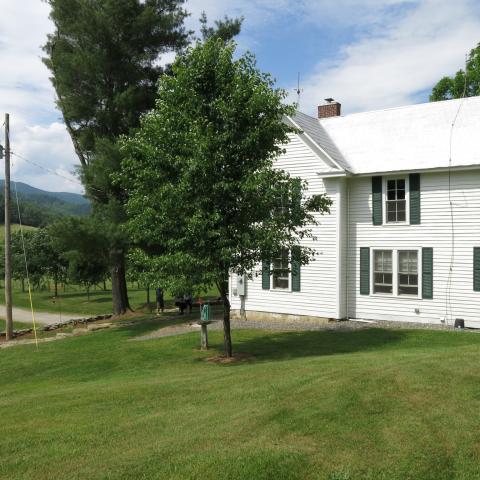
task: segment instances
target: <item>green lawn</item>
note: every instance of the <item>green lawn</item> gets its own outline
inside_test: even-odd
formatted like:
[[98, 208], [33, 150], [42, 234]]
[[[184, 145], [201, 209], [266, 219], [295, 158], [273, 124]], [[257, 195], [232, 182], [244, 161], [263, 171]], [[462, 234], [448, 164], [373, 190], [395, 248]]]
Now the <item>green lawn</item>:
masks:
[[[0, 224], [0, 241], [4, 242], [5, 236], [5, 229], [4, 224]], [[11, 228], [12, 233], [18, 231], [20, 231], [20, 225], [18, 224], [13, 224], [12, 223]], [[35, 227], [23, 225], [23, 228], [24, 232], [30, 230], [35, 230], [38, 228], [36, 227]]]
[[[15, 330], [20, 329], [32, 328], [30, 323], [25, 323], [13, 321], [13, 327]], [[0, 332], [4, 332], [5, 330], [5, 326], [6, 324], [4, 319], [0, 318]]]
[[[89, 299], [84, 289], [76, 286], [68, 285], [66, 293], [60, 288], [58, 297], [54, 298], [52, 291], [45, 290], [32, 292], [34, 310], [52, 312], [64, 312], [81, 316], [107, 314], [112, 312], [112, 299], [110, 290], [104, 291], [101, 289], [92, 290]], [[131, 305], [134, 310], [146, 310], [147, 304], [147, 295], [145, 289], [140, 289], [129, 286], [129, 297]], [[27, 292], [22, 292], [19, 282], [15, 282], [13, 292], [13, 303], [15, 307], [21, 308], [30, 309], [30, 302]], [[151, 288], [150, 295], [150, 300], [154, 308], [155, 296], [155, 290]], [[0, 304], [5, 304], [4, 291], [2, 287], [0, 290]], [[205, 294], [206, 296], [215, 297], [218, 293], [213, 289]], [[167, 306], [172, 306], [172, 300], [170, 296], [166, 295], [166, 300]]]
[[[198, 333], [141, 342], [128, 342], [128, 338], [159, 325], [158, 319], [119, 330], [110, 330], [41, 345], [38, 354], [32, 346], [0, 350], [0, 409], [3, 413], [0, 440], [0, 478], [10, 479], [222, 479], [243, 480], [322, 479], [331, 480], [480, 479], [480, 335], [465, 333], [425, 331], [391, 331], [372, 329], [353, 332], [290, 332], [234, 331], [235, 349], [255, 357], [250, 361], [227, 366], [203, 361], [218, 351], [198, 352]], [[222, 336], [219, 331], [209, 335], [213, 347], [220, 348]]]

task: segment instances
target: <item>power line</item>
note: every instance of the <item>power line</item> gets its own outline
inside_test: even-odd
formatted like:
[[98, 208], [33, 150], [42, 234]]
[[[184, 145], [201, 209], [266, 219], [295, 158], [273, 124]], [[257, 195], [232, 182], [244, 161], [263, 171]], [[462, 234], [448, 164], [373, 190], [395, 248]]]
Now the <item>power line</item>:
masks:
[[24, 261], [29, 298], [32, 320], [36, 349], [38, 352], [38, 341], [36, 324], [34, 310], [33, 305], [32, 292], [29, 271], [23, 229], [20, 206], [18, 197], [17, 184], [16, 180], [14, 180], [15, 192], [18, 216], [20, 228], [20, 232], [23, 252], [24, 257]]
[[[71, 178], [61, 174], [54, 170], [50, 169], [31, 160], [17, 153], [12, 151], [11, 154], [38, 168], [43, 170], [49, 173], [57, 176], [74, 184], [77, 186], [85, 187], [78, 181], [76, 181]], [[105, 192], [92, 186], [88, 186], [88, 189], [93, 190], [102, 194], [105, 194]]]
[[453, 321], [453, 310], [451, 302], [451, 297], [453, 277], [453, 270], [455, 258], [455, 228], [453, 203], [451, 195], [452, 165], [452, 148], [454, 131], [457, 121], [459, 115], [465, 100], [467, 91], [467, 79], [468, 59], [468, 55], [465, 55], [465, 64], [464, 87], [461, 100], [451, 125], [449, 141], [449, 154], [448, 177], [448, 198], [450, 214], [451, 232], [451, 250], [449, 270], [447, 281], [445, 301], [445, 319], [448, 326], [448, 317], [450, 314], [450, 320]]
[[53, 174], [70, 182], [78, 186], [83, 186], [81, 183], [70, 178], [46, 167], [26, 158], [23, 156], [13, 151], [12, 150], [11, 154], [25, 161], [30, 164], [47, 172]]

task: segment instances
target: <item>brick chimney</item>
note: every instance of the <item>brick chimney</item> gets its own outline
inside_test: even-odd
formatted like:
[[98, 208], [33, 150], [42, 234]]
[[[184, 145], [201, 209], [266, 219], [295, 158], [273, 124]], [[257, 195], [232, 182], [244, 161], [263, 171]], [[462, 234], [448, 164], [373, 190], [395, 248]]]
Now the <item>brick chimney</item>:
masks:
[[328, 98], [324, 100], [328, 103], [318, 106], [318, 117], [319, 119], [337, 116], [340, 116], [341, 112], [341, 104], [337, 102], [332, 98]]

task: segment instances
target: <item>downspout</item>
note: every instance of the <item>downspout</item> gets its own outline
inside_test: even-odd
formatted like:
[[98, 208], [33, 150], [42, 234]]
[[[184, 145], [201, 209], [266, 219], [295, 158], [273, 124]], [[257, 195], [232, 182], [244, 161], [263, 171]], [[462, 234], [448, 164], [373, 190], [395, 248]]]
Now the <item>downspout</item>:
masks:
[[349, 296], [348, 273], [350, 265], [349, 263], [350, 241], [350, 234], [349, 236], [350, 228], [350, 221], [349, 217], [350, 203], [350, 195], [349, 180], [347, 177], [346, 182], [346, 194], [347, 198], [346, 207], [346, 250], [345, 283], [345, 298], [346, 318], [348, 321], [349, 317]]

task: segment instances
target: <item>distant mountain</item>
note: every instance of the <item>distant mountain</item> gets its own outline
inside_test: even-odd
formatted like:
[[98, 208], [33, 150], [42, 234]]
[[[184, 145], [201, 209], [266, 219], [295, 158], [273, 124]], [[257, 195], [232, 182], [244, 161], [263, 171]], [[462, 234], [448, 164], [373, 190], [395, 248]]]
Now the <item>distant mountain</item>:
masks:
[[[16, 182], [16, 186], [17, 191], [25, 196], [31, 197], [40, 196], [46, 196], [50, 197], [55, 198], [63, 202], [78, 205], [90, 205], [90, 201], [80, 194], [68, 192], [53, 192], [42, 190], [21, 182]], [[13, 194], [15, 191], [15, 183], [12, 181], [11, 189]], [[4, 180], [0, 178], [0, 186], [3, 190], [4, 184]]]
[[[21, 210], [22, 220], [26, 225], [39, 226], [43, 226], [53, 221], [61, 216], [77, 216], [88, 215], [91, 210], [90, 202], [83, 195], [69, 192], [51, 192], [42, 190], [21, 182], [16, 182], [16, 189], [18, 193]], [[15, 203], [15, 185], [12, 181], [11, 189], [12, 195], [12, 217], [18, 217], [17, 210]], [[0, 222], [4, 221], [3, 209], [4, 202], [3, 195], [0, 195]], [[3, 192], [4, 184], [4, 180], [0, 178], [0, 188]]]

